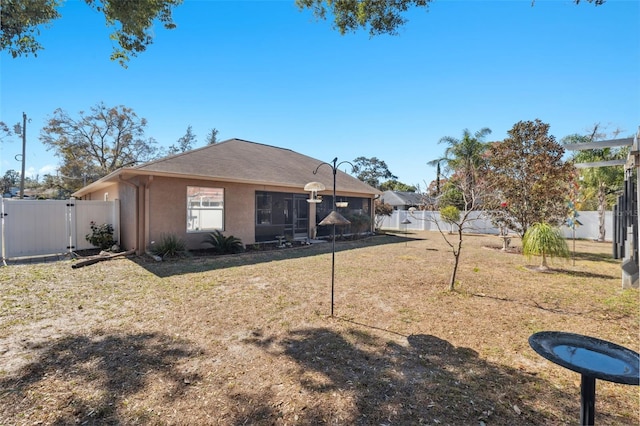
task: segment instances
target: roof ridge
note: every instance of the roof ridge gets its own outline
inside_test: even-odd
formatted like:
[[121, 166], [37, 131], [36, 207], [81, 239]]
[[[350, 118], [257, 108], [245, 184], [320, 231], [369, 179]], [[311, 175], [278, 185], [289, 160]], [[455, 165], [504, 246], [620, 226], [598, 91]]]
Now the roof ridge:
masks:
[[133, 167], [135, 169], [139, 169], [155, 164], [157, 164], [199, 151], [221, 145], [236, 141], [236, 142], [240, 142], [253, 144], [291, 152], [296, 153], [298, 152], [291, 150], [293, 149], [279, 147], [272, 145], [251, 141], [238, 138], [233, 138], [218, 142], [212, 144], [208, 144], [204, 146], [196, 148], [190, 150], [169, 155], [153, 160], [149, 161]]
[[184, 155], [210, 148], [215, 145], [224, 143], [229, 141], [224, 141], [214, 144], [208, 144], [204, 146], [196, 148], [190, 150], [168, 155], [149, 161], [133, 167], [135, 169], [141, 169], [148, 166], [161, 163], [168, 160], [178, 158]]
[[232, 138], [219, 143], [227, 142], [236, 141], [254, 144], [273, 148], [281, 150], [284, 150], [300, 154], [300, 155], [304, 155], [297, 152], [289, 148], [285, 148], [272, 145], [253, 141], [246, 140], [238, 138]]

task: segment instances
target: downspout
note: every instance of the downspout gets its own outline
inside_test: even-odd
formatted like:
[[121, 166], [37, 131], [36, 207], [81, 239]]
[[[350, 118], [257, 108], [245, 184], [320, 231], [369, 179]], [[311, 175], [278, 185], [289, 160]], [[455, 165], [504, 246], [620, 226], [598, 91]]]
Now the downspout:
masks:
[[143, 237], [141, 234], [141, 228], [140, 224], [141, 220], [140, 209], [139, 185], [133, 183], [127, 180], [123, 180], [122, 175], [118, 175], [118, 182], [128, 185], [134, 189], [135, 195], [135, 217], [136, 247], [133, 248], [136, 250], [136, 255], [140, 255], [144, 253], [141, 242]]
[[[150, 200], [150, 194], [149, 189], [153, 181], [153, 175], [148, 176], [147, 182], [144, 185], [144, 236], [143, 236], [145, 244], [144, 245], [144, 250], [147, 251], [147, 247], [150, 240], [150, 231], [149, 227], [150, 223], [150, 210], [149, 206]], [[151, 255], [151, 253], [147, 253]]]
[[370, 213], [371, 219], [370, 232], [371, 234], [375, 234], [376, 228], [376, 221], [375, 204], [375, 200], [377, 200], [380, 196], [381, 195], [377, 194], [370, 198]]

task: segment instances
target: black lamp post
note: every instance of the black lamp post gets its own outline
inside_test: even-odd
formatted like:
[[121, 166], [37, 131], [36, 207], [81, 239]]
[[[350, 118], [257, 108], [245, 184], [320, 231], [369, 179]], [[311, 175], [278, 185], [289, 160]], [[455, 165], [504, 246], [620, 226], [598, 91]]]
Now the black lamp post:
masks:
[[336, 225], [345, 225], [351, 223], [339, 213], [336, 210], [336, 176], [338, 168], [341, 164], [346, 163], [350, 164], [353, 170], [353, 164], [348, 161], [337, 163], [337, 157], [335, 157], [331, 164], [324, 162], [319, 165], [314, 171], [313, 174], [317, 174], [319, 168], [324, 165], [327, 165], [332, 168], [333, 176], [333, 189], [332, 210], [319, 224], [320, 226], [331, 225], [333, 226], [332, 237], [332, 270], [331, 293], [331, 317], [334, 317], [334, 289], [335, 267], [335, 233]]

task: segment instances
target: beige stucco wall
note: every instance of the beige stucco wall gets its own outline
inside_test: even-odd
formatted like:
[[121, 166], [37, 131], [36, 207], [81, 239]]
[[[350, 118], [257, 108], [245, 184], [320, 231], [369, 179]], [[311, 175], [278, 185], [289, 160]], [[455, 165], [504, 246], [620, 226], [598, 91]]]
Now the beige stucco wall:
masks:
[[120, 200], [120, 239], [119, 244], [123, 250], [137, 249], [136, 230], [136, 190], [134, 186], [130, 184], [120, 183], [115, 183], [105, 188], [87, 195], [82, 199], [91, 200]]
[[[238, 237], [245, 245], [255, 243], [255, 191], [264, 191], [296, 193], [308, 196], [307, 192], [286, 187], [191, 179], [179, 179], [168, 177], [153, 177], [144, 176], [134, 178], [128, 181], [115, 183], [107, 188], [88, 194], [85, 199], [103, 199], [106, 192], [110, 199], [119, 198], [121, 209], [121, 246], [126, 249], [136, 248], [140, 252], [148, 249], [151, 242], [160, 241], [163, 234], [171, 234], [185, 241], [188, 249], [207, 248], [201, 243], [208, 231], [196, 232], [187, 232], [187, 186], [215, 187], [224, 189], [224, 235]], [[360, 194], [338, 193], [343, 196], [363, 196]], [[136, 194], [138, 199], [139, 211], [136, 211]], [[139, 240], [142, 247], [137, 247]], [[327, 196], [332, 192], [326, 191]]]
[[223, 233], [228, 236], [232, 235], [240, 239], [246, 244], [254, 242], [255, 187], [236, 183], [155, 177], [147, 186], [145, 197], [148, 232], [148, 246], [153, 241], [159, 241], [163, 234], [172, 234], [186, 241], [188, 249], [206, 248], [201, 242], [209, 231], [193, 232], [187, 232], [187, 186], [194, 186], [224, 188], [224, 228]]
[[[122, 248], [127, 250], [134, 249], [139, 249], [136, 236], [137, 226], [136, 214], [138, 213], [136, 207], [136, 198], [137, 192], [135, 187], [122, 183], [117, 185], [118, 189], [117, 192], [120, 200], [121, 236], [122, 243], [121, 241]], [[127, 205], [127, 208], [122, 207]]]

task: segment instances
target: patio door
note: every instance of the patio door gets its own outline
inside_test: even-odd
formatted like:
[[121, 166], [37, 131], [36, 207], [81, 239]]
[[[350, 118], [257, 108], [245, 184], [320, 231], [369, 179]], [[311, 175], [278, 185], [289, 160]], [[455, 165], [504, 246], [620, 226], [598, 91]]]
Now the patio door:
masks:
[[306, 238], [308, 235], [308, 225], [309, 209], [307, 201], [307, 195], [303, 195], [293, 194], [293, 226], [294, 238]]
[[306, 195], [292, 194], [292, 198], [286, 198], [285, 221], [285, 234], [294, 239], [302, 239], [308, 237], [308, 208], [307, 197]]

